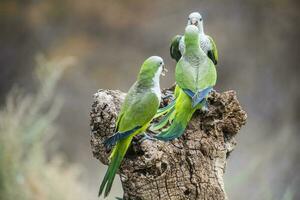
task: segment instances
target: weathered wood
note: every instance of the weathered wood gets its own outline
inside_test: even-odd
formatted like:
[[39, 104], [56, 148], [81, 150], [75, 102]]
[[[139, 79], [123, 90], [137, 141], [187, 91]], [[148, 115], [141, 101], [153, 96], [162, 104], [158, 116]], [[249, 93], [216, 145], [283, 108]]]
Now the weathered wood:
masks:
[[[120, 172], [121, 180], [124, 192], [124, 199], [137, 200], [165, 199], [184, 200], [189, 199], [194, 200], [198, 199], [205, 200], [220, 200], [227, 199], [224, 187], [223, 175], [225, 171], [226, 164], [226, 160], [236, 145], [235, 137], [242, 125], [245, 124], [247, 115], [242, 109], [238, 101], [234, 91], [228, 91], [221, 94], [213, 91], [208, 99], [209, 105], [209, 111], [205, 113], [198, 111], [195, 113], [184, 135], [178, 139], [168, 142], [135, 139], [120, 167]], [[115, 121], [125, 94], [119, 91], [105, 90], [99, 90], [94, 96], [94, 101], [91, 112], [91, 143], [93, 155], [103, 163], [108, 165], [108, 158], [110, 151], [103, 146], [103, 142], [106, 138], [114, 133]]]

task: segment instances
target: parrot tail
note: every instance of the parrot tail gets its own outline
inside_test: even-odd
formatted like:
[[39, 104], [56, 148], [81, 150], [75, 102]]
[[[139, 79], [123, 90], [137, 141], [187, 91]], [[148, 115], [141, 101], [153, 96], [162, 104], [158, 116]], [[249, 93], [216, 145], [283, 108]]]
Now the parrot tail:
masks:
[[102, 194], [104, 189], [105, 189], [104, 196], [104, 198], [107, 197], [111, 189], [115, 176], [120, 165], [124, 157], [131, 142], [133, 136], [119, 141], [115, 147], [114, 147], [110, 157], [110, 163], [103, 180], [100, 187], [98, 195], [99, 197]]
[[[179, 86], [177, 85], [176, 85], [174, 93], [175, 99], [168, 104], [168, 105], [162, 108], [158, 109], [157, 113], [156, 114], [153, 119], [155, 119], [171, 111], [175, 106], [177, 97], [179, 96], [181, 90]], [[194, 96], [194, 93], [193, 94]]]
[[153, 118], [154, 119], [155, 119], [163, 115], [168, 112], [173, 108], [174, 108], [176, 100], [174, 100], [171, 102], [166, 106], [162, 108], [158, 109], [158, 110], [156, 114]]
[[162, 117], [162, 118], [158, 123], [154, 124], [152, 124], [152, 125], [149, 129], [152, 131], [156, 131], [164, 127], [164, 125], [165, 127], [167, 123], [172, 121], [174, 118], [175, 114], [174, 110], [175, 112], [174, 106], [166, 115]]
[[178, 100], [176, 100], [175, 111], [175, 116], [173, 121], [171, 125], [164, 131], [163, 131], [154, 137], [159, 140], [168, 141], [172, 140], [181, 136], [184, 132], [188, 123], [190, 120], [193, 114], [197, 108], [193, 108], [192, 105], [192, 101], [190, 97], [183, 91], [181, 91], [179, 95]]

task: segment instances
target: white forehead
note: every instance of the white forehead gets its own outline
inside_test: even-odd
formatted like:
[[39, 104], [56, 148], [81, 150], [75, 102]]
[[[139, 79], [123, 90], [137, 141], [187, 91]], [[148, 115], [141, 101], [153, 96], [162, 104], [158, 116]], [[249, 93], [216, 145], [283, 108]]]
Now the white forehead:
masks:
[[194, 18], [201, 19], [202, 17], [200, 13], [198, 12], [194, 12], [190, 14], [189, 17], [190, 18]]

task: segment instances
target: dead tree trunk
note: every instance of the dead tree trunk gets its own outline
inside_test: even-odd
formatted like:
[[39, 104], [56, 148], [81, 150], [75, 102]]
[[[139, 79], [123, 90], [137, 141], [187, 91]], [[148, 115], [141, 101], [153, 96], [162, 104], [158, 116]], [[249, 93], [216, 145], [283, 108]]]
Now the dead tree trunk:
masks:
[[[185, 199], [195, 200], [199, 199], [204, 200], [223, 200], [227, 199], [224, 187], [223, 175], [225, 171], [226, 164], [226, 160], [236, 145], [235, 137], [242, 125], [245, 124], [247, 115], [242, 109], [233, 90], [222, 93], [212, 92], [208, 99], [209, 105], [209, 111], [205, 113], [199, 111], [195, 113], [183, 136], [170, 142], [146, 140], [142, 141], [135, 137], [135, 139], [122, 163], [119, 172], [124, 192], [124, 199], [137, 200], [152, 200], [156, 199], [161, 200], [170, 199], [174, 200]], [[114, 133], [115, 121], [124, 98], [125, 94], [119, 91], [105, 90], [99, 90], [94, 96], [94, 101], [91, 112], [91, 143], [93, 155], [103, 163], [108, 165], [108, 158], [110, 151], [103, 146], [103, 141]], [[166, 89], [165, 93], [171, 92]]]

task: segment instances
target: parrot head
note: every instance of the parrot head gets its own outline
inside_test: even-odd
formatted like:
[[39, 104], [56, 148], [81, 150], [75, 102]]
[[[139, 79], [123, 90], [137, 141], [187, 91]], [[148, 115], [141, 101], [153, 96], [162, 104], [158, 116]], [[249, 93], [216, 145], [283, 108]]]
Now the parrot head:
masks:
[[156, 78], [157, 78], [161, 75], [165, 75], [163, 74], [167, 71], [165, 67], [164, 62], [162, 58], [158, 56], [152, 56], [147, 59], [146, 59], [142, 65], [139, 75], [139, 80], [150, 80]]
[[193, 12], [189, 15], [188, 20], [188, 24], [186, 25], [195, 25], [199, 30], [199, 32], [202, 32], [203, 30], [203, 20], [201, 14], [198, 12]]
[[187, 25], [185, 29], [185, 43], [189, 46], [200, 46], [198, 45], [199, 43], [198, 44], [199, 37], [199, 28], [198, 30], [197, 26], [193, 25]]

